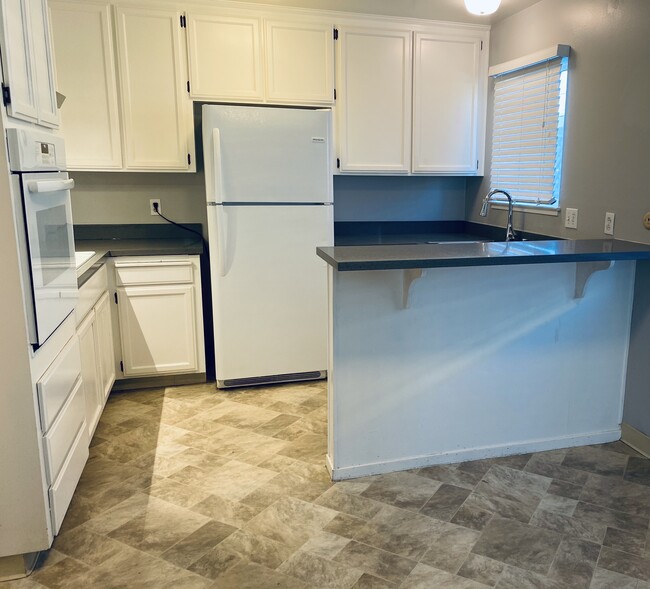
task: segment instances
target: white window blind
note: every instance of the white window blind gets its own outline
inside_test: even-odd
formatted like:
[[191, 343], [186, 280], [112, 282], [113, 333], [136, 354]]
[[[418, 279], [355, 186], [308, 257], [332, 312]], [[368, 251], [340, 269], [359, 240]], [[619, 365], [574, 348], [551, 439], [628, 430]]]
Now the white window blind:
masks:
[[507, 191], [516, 203], [544, 206], [558, 205], [561, 175], [567, 79], [568, 58], [557, 58], [544, 63], [522, 68], [496, 77], [494, 84], [494, 110], [491, 179], [491, 189], [499, 188]]

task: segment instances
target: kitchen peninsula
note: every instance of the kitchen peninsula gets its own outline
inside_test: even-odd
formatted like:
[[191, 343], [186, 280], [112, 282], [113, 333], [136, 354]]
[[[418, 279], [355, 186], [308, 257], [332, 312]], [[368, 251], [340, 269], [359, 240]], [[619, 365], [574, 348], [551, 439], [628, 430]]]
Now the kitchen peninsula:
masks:
[[514, 242], [480, 242], [317, 248], [318, 255], [329, 264], [329, 408], [328, 465], [335, 480], [437, 464], [612, 441], [620, 438], [636, 263], [649, 264], [650, 246], [615, 240], [549, 240]]

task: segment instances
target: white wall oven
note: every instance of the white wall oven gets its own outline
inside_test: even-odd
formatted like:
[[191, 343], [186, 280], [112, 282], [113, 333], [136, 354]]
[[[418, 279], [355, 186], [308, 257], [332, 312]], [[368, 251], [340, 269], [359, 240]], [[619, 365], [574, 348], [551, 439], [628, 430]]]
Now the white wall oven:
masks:
[[40, 347], [74, 309], [78, 297], [70, 193], [75, 184], [65, 171], [65, 150], [62, 138], [36, 129], [7, 129], [7, 139], [17, 233], [21, 251], [22, 274], [27, 318], [31, 342], [35, 348]]

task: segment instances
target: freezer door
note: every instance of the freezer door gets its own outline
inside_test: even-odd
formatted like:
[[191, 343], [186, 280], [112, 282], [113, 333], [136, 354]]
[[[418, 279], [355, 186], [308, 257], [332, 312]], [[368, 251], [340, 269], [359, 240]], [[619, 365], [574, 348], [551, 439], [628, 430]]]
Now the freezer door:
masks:
[[208, 207], [211, 254], [216, 365], [217, 381], [223, 381], [307, 372], [325, 371], [327, 366], [327, 266], [316, 254], [316, 247], [333, 244], [332, 205], [316, 206], [218, 206]]
[[330, 145], [331, 129], [331, 111], [325, 108], [319, 110], [259, 107], [203, 105], [203, 135], [207, 198], [208, 202], [249, 203], [331, 203], [333, 199]]

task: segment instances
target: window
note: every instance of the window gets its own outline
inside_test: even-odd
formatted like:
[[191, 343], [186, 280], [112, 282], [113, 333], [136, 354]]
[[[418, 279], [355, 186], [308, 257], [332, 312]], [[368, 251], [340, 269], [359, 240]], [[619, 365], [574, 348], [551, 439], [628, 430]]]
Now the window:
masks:
[[[553, 209], [559, 208], [563, 148], [568, 66], [568, 46], [558, 46], [553, 49], [554, 54], [544, 58], [540, 64], [540, 54], [491, 68], [490, 75], [495, 76], [494, 87], [494, 108], [491, 173], [491, 188], [507, 190], [517, 205]], [[529, 60], [535, 65], [519, 65]]]

